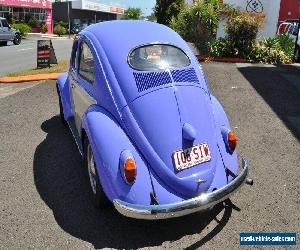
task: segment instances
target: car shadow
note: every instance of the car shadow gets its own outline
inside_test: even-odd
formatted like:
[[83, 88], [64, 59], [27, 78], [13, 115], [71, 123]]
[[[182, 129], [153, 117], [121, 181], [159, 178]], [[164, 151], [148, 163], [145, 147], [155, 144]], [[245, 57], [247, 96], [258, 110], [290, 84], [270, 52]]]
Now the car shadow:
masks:
[[88, 192], [90, 187], [83, 168], [80, 154], [68, 128], [62, 125], [59, 116], [55, 116], [45, 122], [40, 126], [47, 134], [46, 138], [37, 147], [34, 156], [34, 179], [37, 190], [43, 200], [52, 211], [56, 221], [63, 230], [73, 236], [88, 242], [92, 244], [95, 248], [128, 248], [132, 249], [144, 247], [159, 246], [166, 241], [174, 241], [178, 240], [186, 235], [199, 234], [213, 220], [217, 221], [217, 226], [201, 239], [189, 247], [192, 249], [199, 247], [210, 240], [224, 228], [232, 214], [232, 209], [239, 210], [229, 201], [218, 205], [208, 211], [174, 219], [159, 221], [148, 221], [129, 219], [118, 214], [113, 207], [101, 210], [95, 209], [89, 199]]
[[237, 68], [248, 81], [282, 121], [285, 125], [300, 142], [300, 67], [289, 65], [280, 65], [273, 67], [265, 67], [252, 65], [254, 66]]

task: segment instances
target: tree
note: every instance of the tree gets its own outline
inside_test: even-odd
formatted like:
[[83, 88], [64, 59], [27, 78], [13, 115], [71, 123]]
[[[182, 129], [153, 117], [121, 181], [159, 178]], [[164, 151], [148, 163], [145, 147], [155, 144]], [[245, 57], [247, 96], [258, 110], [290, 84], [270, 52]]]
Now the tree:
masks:
[[197, 0], [194, 5], [188, 6], [182, 9], [175, 19], [175, 17], [173, 17], [170, 24], [171, 28], [177, 32], [187, 41], [194, 43], [200, 52], [200, 53], [205, 54], [208, 52], [208, 46], [210, 41], [215, 38], [218, 26], [218, 20], [219, 16], [220, 6], [219, 0]]
[[157, 20], [156, 17], [154, 13], [150, 13], [152, 14], [146, 17], [147, 19], [148, 20], [154, 22], [158, 21]]
[[156, 4], [154, 8], [154, 13], [157, 19], [157, 22], [165, 25], [169, 25], [173, 17], [175, 17], [176, 18], [180, 11], [180, 10], [184, 8], [185, 4], [185, 0], [156, 0]]
[[136, 8], [130, 7], [126, 10], [125, 9], [124, 15], [124, 19], [130, 19], [137, 20], [141, 18], [142, 13], [140, 8]]

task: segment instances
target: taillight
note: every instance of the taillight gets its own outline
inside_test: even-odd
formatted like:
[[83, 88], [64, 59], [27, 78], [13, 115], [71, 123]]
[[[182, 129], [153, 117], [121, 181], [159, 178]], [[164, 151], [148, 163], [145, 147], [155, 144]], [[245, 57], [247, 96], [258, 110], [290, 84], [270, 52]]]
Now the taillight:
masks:
[[234, 132], [230, 131], [229, 131], [227, 135], [228, 147], [231, 152], [233, 152], [235, 150], [237, 143], [237, 138]]
[[124, 167], [124, 174], [126, 181], [130, 184], [134, 182], [136, 177], [137, 171], [136, 165], [134, 160], [132, 158], [128, 158], [125, 162]]

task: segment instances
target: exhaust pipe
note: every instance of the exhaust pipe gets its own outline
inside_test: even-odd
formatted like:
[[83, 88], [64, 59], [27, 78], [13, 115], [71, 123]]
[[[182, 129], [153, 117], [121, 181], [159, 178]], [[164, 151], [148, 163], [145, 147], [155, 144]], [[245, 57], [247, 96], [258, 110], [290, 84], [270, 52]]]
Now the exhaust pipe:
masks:
[[246, 182], [244, 182], [248, 185], [252, 186], [253, 184], [253, 179], [249, 178], [246, 178]]

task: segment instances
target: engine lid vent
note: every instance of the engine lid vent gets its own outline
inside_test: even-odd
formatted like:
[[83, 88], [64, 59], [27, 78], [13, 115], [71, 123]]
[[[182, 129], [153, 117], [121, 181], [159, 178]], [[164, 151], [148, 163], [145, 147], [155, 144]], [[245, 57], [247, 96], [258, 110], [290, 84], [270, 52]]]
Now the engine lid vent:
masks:
[[169, 73], [168, 71], [148, 72], [133, 72], [134, 77], [135, 79], [137, 88], [139, 92], [145, 91], [145, 90], [172, 83], [172, 79], [173, 77], [173, 81], [176, 82], [181, 82], [194, 83], [199, 84], [199, 81], [195, 71], [192, 67], [187, 69], [183, 69], [173, 70], [171, 71], [172, 78]]
[[164, 71], [160, 72], [153, 72], [139, 73], [135, 72], [133, 73], [136, 83], [139, 92], [140, 92], [144, 91], [150, 88], [158, 87], [159, 86], [168, 84], [172, 83], [172, 80], [168, 72]]
[[192, 68], [187, 68], [189, 69], [173, 70], [171, 72], [172, 76], [174, 80], [174, 82], [186, 82], [197, 83], [199, 84], [198, 78], [194, 69]]

